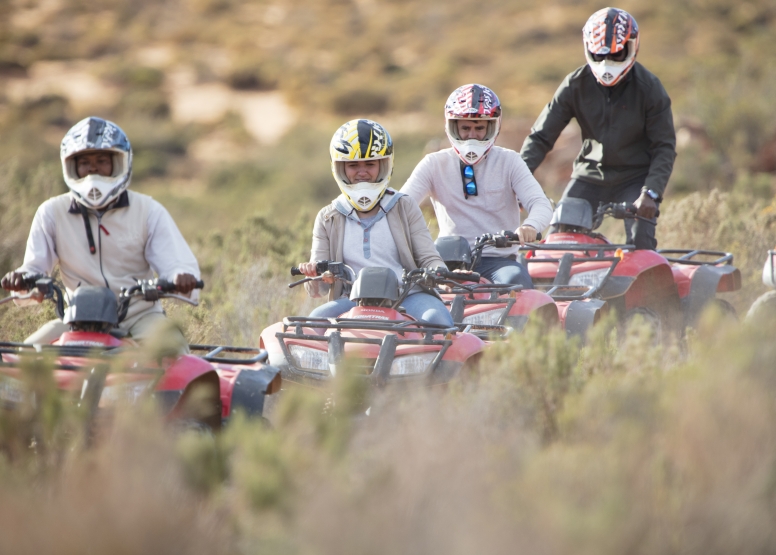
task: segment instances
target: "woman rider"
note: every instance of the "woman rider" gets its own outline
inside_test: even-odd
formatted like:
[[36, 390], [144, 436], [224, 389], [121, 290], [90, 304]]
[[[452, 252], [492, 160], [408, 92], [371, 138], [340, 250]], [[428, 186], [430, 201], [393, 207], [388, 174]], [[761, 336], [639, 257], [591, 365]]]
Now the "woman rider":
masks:
[[[299, 264], [300, 271], [309, 278], [316, 275], [316, 260], [342, 261], [357, 273], [365, 267], [386, 267], [392, 269], [400, 280], [403, 271], [424, 267], [446, 267], [437, 252], [420, 209], [412, 198], [388, 187], [393, 168], [393, 145], [390, 135], [379, 123], [366, 119], [356, 119], [346, 123], [337, 130], [330, 143], [332, 172], [342, 194], [319, 212], [314, 223], [311, 262]], [[328, 274], [321, 280], [305, 284], [309, 295], [314, 298], [328, 294], [328, 302], [313, 310], [310, 317], [336, 317], [355, 307], [356, 303], [343, 295], [343, 284]], [[425, 292], [413, 292], [401, 303], [408, 314], [419, 320], [452, 327], [453, 322], [449, 312], [439, 298]]]

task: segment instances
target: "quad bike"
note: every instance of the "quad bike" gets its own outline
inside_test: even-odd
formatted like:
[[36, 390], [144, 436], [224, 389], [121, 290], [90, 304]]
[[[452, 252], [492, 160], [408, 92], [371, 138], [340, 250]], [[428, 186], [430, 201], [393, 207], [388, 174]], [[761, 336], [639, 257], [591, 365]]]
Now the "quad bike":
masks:
[[[334, 378], [343, 362], [355, 367], [376, 386], [412, 382], [439, 384], [449, 382], [466, 366], [476, 362], [485, 344], [480, 338], [456, 328], [416, 320], [402, 311], [401, 302], [417, 287], [433, 293], [433, 287], [465, 278], [443, 269], [417, 269], [404, 273], [401, 289], [396, 274], [388, 268], [364, 268], [355, 281], [351, 282], [353, 273], [344, 263], [324, 261], [317, 264], [318, 277], [302, 279], [288, 286], [294, 287], [309, 281], [320, 280], [323, 273], [327, 271], [346, 285], [353, 285], [350, 298], [359, 302], [356, 307], [336, 318], [290, 317], [263, 330], [259, 346], [268, 350], [270, 363], [280, 369], [284, 380], [311, 386], [320, 385]], [[292, 268], [292, 275], [301, 275], [297, 268]]]
[[[755, 321], [766, 320], [770, 322], [776, 321], [776, 291], [769, 291], [757, 298], [750, 308], [746, 316], [746, 321]], [[763, 284], [776, 290], [776, 250], [769, 250], [767, 259], [763, 268], [762, 278]]]
[[[529, 319], [537, 319], [547, 325], [557, 325], [559, 321], [557, 308], [552, 297], [541, 291], [534, 289], [525, 289], [519, 285], [492, 283], [481, 276], [479, 281], [456, 284], [446, 290], [438, 290], [445, 302], [449, 306], [454, 322], [469, 326], [468, 331], [486, 337], [493, 337], [491, 326], [505, 326], [513, 330], [521, 330]], [[460, 236], [448, 236], [438, 238], [435, 244], [440, 256], [449, 268], [469, 272], [478, 264], [484, 248], [489, 246], [500, 247], [510, 238], [515, 239], [508, 231], [500, 234], [487, 234], [477, 238], [473, 250], [465, 238]]]
[[194, 427], [218, 431], [237, 408], [250, 416], [261, 418], [265, 396], [280, 390], [280, 371], [265, 364], [267, 353], [255, 348], [189, 344], [190, 351], [201, 355], [176, 354], [149, 361], [136, 342], [126, 337], [116, 326], [126, 315], [130, 300], [137, 297], [153, 302], [168, 297], [197, 306], [195, 301], [174, 293], [175, 285], [162, 279], [141, 281], [129, 289], [123, 289], [118, 300], [112, 291], [106, 287], [80, 286], [74, 293], [66, 310], [62, 290], [47, 276], [29, 275], [24, 278], [28, 293], [23, 295], [14, 294], [4, 299], [0, 303], [50, 300], [55, 303], [57, 315], [72, 328], [49, 345], [0, 342], [0, 405], [12, 410], [25, 401], [26, 392], [21, 368], [28, 359], [45, 357], [53, 363], [54, 378], [58, 388], [71, 393], [79, 404], [86, 404], [94, 420], [122, 402], [132, 404], [148, 394], [157, 401], [166, 419]]
[[[697, 250], [636, 250], [634, 245], [613, 245], [601, 234], [594, 232], [606, 216], [618, 219], [644, 219], [637, 215], [635, 207], [625, 204], [602, 204], [594, 216], [588, 202], [583, 199], [566, 198], [560, 201], [553, 216], [551, 233], [539, 244], [524, 247], [521, 260], [527, 267], [536, 287], [544, 290], [559, 302], [579, 300], [612, 308], [626, 321], [639, 314], [659, 331], [665, 325], [681, 329], [695, 324], [703, 308], [710, 303], [717, 303], [729, 312], [733, 309], [727, 302], [716, 298], [716, 294], [741, 289], [740, 271], [732, 265], [733, 255], [725, 252]], [[566, 329], [575, 334], [576, 323], [568, 321], [577, 308], [585, 305], [571, 302], [566, 309]]]

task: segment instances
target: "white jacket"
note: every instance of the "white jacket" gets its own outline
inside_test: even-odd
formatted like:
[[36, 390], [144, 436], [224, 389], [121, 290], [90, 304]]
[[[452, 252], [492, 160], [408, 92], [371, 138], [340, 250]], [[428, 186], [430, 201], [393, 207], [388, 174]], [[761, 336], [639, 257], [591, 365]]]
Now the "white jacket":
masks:
[[[23, 264], [17, 271], [35, 273], [49, 274], [59, 262], [61, 277], [69, 295], [81, 284], [109, 287], [118, 297], [121, 287], [130, 287], [135, 284], [135, 279], [152, 279], [155, 272], [160, 278], [171, 279], [178, 273], [189, 273], [199, 278], [198, 262], [166, 209], [151, 197], [128, 190], [111, 209], [100, 212], [88, 211], [96, 252], [91, 254], [83, 216], [74, 198], [68, 193], [49, 199], [40, 206], [33, 220]], [[120, 327], [128, 328], [147, 312], [162, 312], [160, 304], [136, 300], [131, 303], [127, 317]]]

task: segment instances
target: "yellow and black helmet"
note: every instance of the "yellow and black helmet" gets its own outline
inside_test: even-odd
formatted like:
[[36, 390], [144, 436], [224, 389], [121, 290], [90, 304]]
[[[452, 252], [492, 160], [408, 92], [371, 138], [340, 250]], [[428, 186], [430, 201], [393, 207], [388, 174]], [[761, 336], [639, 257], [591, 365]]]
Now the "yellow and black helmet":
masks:
[[[353, 207], [360, 211], [368, 211], [375, 207], [387, 189], [393, 170], [393, 144], [390, 135], [379, 123], [366, 119], [354, 119], [342, 125], [333, 136], [330, 145], [330, 152], [333, 175], [340, 189]], [[350, 183], [345, 173], [345, 163], [363, 160], [377, 160], [380, 165], [377, 181], [373, 183], [366, 182]]]

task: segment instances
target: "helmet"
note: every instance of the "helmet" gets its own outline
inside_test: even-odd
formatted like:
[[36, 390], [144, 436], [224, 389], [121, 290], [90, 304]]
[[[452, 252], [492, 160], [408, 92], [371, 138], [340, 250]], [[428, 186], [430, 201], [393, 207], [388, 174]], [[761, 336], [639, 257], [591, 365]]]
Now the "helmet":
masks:
[[[60, 154], [65, 182], [79, 203], [89, 208], [100, 209], [111, 203], [129, 186], [132, 167], [132, 151], [126, 133], [114, 123], [97, 117], [89, 117], [79, 122], [70, 129], [62, 140]], [[95, 151], [107, 151], [112, 154], [113, 170], [112, 175], [108, 177], [94, 174], [79, 178], [76, 171], [76, 156]]]
[[639, 46], [639, 35], [638, 26], [634, 18], [626, 11], [616, 8], [604, 8], [594, 13], [588, 20], [583, 29], [583, 38], [586, 60], [599, 84], [606, 86], [612, 86], [620, 82], [634, 65]]
[[[445, 105], [446, 133], [455, 151], [465, 164], [473, 165], [481, 161], [492, 147], [500, 130], [502, 110], [499, 99], [491, 89], [479, 84], [467, 84], [456, 89], [449, 97]], [[485, 138], [481, 141], [476, 139], [460, 140], [456, 120], [471, 119], [484, 120], [488, 122], [488, 126]]]
[[768, 250], [768, 257], [763, 268], [762, 280], [764, 284], [772, 288], [776, 288], [776, 250]]
[[[333, 136], [330, 145], [330, 153], [333, 175], [341, 191], [356, 210], [368, 211], [375, 207], [384, 194], [390, 180], [393, 169], [393, 144], [390, 135], [380, 124], [368, 119], [354, 119], [342, 125]], [[380, 165], [377, 181], [373, 183], [363, 182], [351, 184], [346, 176], [344, 163], [363, 160], [378, 160]]]

